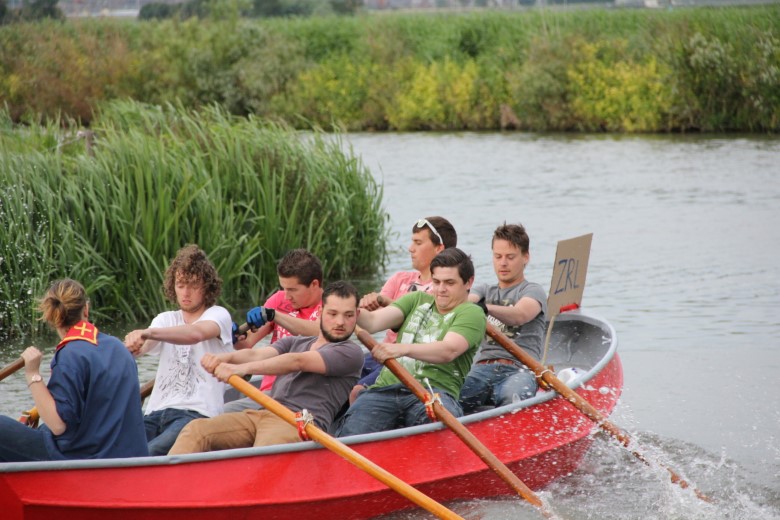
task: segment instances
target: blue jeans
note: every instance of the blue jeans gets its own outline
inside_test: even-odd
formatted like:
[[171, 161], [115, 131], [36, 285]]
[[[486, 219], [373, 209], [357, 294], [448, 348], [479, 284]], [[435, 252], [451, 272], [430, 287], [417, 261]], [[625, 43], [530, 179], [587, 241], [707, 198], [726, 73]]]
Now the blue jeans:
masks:
[[[403, 427], [420, 425], [431, 422], [427, 414], [424, 404], [408, 389], [402, 384], [396, 384], [381, 388], [374, 388], [363, 391], [348, 410], [343, 418], [342, 422], [336, 428], [335, 435], [339, 437], [390, 430]], [[433, 388], [434, 392], [438, 393], [444, 407], [456, 417], [463, 415], [461, 407], [451, 395], [440, 389]]]
[[515, 366], [496, 363], [492, 364], [475, 364], [470, 370], [461, 389], [460, 402], [465, 414], [473, 413], [481, 406], [502, 406], [518, 400], [528, 399], [536, 394], [538, 386], [535, 375], [529, 370], [525, 368], [519, 369]]
[[198, 418], [206, 418], [206, 416], [191, 410], [170, 408], [155, 411], [150, 414], [144, 416], [144, 422], [149, 451], [149, 456], [166, 455], [175, 442], [181, 430], [191, 421]]
[[0, 416], [0, 462], [20, 462], [53, 460], [47, 450], [44, 438], [46, 434], [44, 425], [39, 429], [33, 429], [7, 416]]

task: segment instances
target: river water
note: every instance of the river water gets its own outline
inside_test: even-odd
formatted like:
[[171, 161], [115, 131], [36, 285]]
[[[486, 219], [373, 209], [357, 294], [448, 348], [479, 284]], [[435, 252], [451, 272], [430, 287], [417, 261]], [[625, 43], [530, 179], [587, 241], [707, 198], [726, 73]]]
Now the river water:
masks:
[[[625, 380], [623, 397], [611, 420], [630, 433], [640, 450], [675, 469], [718, 503], [711, 506], [669, 483], [664, 471], [645, 467], [613, 441], [599, 435], [581, 470], [542, 493], [562, 518], [575, 519], [780, 519], [780, 278], [780, 140], [758, 137], [465, 134], [350, 134], [348, 141], [384, 186], [384, 204], [395, 234], [388, 271], [410, 268], [406, 248], [414, 221], [427, 215], [447, 216], [459, 233], [459, 246], [474, 258], [478, 281], [494, 281], [489, 244], [493, 229], [504, 221], [524, 223], [531, 238], [531, 261], [525, 275], [549, 289], [557, 241], [589, 233], [594, 234], [582, 307], [611, 321], [618, 333]], [[458, 512], [470, 518], [507, 519], [541, 517], [518, 499], [463, 504]]]
[[[493, 229], [504, 221], [524, 223], [531, 237], [531, 258], [526, 277], [549, 288], [557, 241], [589, 233], [594, 235], [582, 307], [611, 321], [618, 333], [625, 380], [623, 398], [610, 420], [629, 432], [640, 452], [676, 470], [717, 502], [709, 505], [669, 482], [664, 470], [644, 465], [600, 433], [580, 469], [540, 493], [562, 519], [780, 519], [780, 348], [780, 227], [780, 139], [761, 137], [562, 135], [476, 133], [416, 134], [349, 134], [344, 139], [384, 186], [384, 204], [393, 233], [387, 272], [410, 268], [407, 247], [412, 224], [422, 216], [445, 215], [459, 231], [459, 246], [474, 258], [478, 281], [494, 281], [490, 257], [490, 239]], [[542, 518], [519, 498], [460, 503], [451, 506], [465, 518], [497, 520]], [[29, 399], [22, 377], [12, 376], [0, 386], [0, 413], [16, 416]], [[21, 344], [0, 349], [0, 363], [5, 364], [17, 357]], [[145, 362], [140, 368], [144, 380], [153, 375], [154, 365]], [[392, 516], [407, 519], [429, 518], [426, 513], [415, 512]], [[127, 328], [109, 331], [122, 337]]]

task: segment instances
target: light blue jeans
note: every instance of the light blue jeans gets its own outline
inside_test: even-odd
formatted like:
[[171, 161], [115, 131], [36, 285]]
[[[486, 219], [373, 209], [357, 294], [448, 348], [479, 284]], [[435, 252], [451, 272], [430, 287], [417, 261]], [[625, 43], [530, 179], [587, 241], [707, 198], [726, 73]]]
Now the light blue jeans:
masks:
[[526, 368], [519, 368], [515, 366], [495, 363], [493, 364], [476, 364], [470, 370], [461, 389], [460, 402], [465, 414], [474, 413], [480, 406], [503, 406], [517, 400], [523, 400], [534, 396], [538, 388], [535, 375]]
[[[390, 430], [402, 427], [414, 426], [431, 422], [427, 414], [425, 406], [404, 384], [396, 384], [381, 388], [374, 388], [363, 391], [348, 410], [336, 428], [334, 434], [339, 437]], [[433, 387], [433, 391], [439, 394], [443, 406], [456, 417], [463, 415], [462, 409], [456, 400], [444, 390]]]
[[198, 418], [206, 418], [206, 416], [191, 410], [170, 408], [155, 411], [150, 414], [144, 416], [144, 422], [149, 452], [149, 456], [166, 455], [175, 442], [181, 430], [191, 421]]

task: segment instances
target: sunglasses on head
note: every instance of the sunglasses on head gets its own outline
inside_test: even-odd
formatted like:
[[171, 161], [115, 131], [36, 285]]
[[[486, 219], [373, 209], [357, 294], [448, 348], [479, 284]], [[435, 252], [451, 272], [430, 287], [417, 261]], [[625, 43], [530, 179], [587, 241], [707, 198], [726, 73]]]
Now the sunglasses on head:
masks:
[[418, 220], [415, 227], [418, 228], [422, 228], [428, 226], [429, 228], [438, 239], [440, 244], [445, 244], [441, 236], [434, 226], [426, 219], [423, 218]]

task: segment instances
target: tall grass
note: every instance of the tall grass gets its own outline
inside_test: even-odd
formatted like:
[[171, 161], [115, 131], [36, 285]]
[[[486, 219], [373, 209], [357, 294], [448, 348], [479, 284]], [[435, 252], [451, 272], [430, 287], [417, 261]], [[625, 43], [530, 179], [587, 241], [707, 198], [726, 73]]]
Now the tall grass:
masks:
[[86, 153], [83, 140], [53, 124], [9, 129], [7, 114], [0, 142], [0, 221], [0, 322], [3, 334], [26, 333], [33, 329], [35, 300], [54, 277], [71, 276], [86, 284], [99, 318], [141, 322], [167, 306], [160, 287], [164, 270], [176, 251], [186, 243], [197, 243], [210, 255], [223, 279], [223, 302], [230, 307], [240, 302], [257, 301], [277, 286], [276, 262], [290, 248], [305, 247], [322, 258], [327, 279], [375, 272], [385, 259], [385, 215], [380, 206], [382, 193], [367, 169], [336, 140], [314, 132], [301, 137], [285, 127], [251, 118], [236, 119], [217, 106], [194, 112], [178, 106], [150, 107], [131, 102], [116, 102], [103, 106], [93, 122], [94, 157]]

